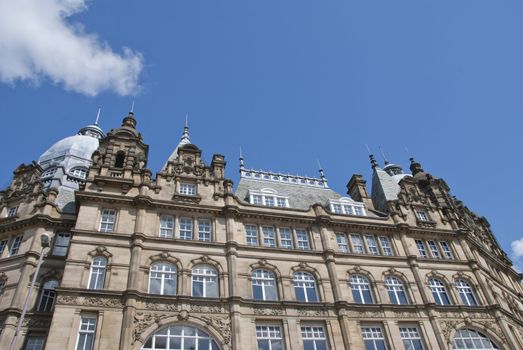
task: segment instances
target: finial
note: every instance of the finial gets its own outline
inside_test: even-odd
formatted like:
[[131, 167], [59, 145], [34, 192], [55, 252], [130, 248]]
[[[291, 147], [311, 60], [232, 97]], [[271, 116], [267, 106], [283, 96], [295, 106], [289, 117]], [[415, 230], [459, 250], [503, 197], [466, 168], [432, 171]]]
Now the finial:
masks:
[[182, 136], [180, 142], [180, 144], [189, 144], [191, 143], [190, 140], [188, 122], [188, 114], [187, 112], [186, 117], [185, 124]]
[[375, 169], [378, 165], [376, 160], [375, 159], [373, 154], [369, 154], [370, 161], [372, 169]]
[[412, 156], [410, 159], [410, 168], [412, 175], [415, 175], [421, 172], [425, 172], [424, 171], [422, 168], [420, 163], [416, 161], [415, 160]]
[[130, 112], [134, 114], [134, 109], [135, 101], [133, 98], [131, 107]]
[[320, 163], [319, 159], [317, 159], [318, 168], [319, 168], [320, 177], [322, 180], [326, 180], [325, 179], [324, 171]]
[[185, 128], [188, 128], [188, 113], [186, 113], [185, 120]]
[[96, 119], [94, 124], [97, 125], [98, 125], [101, 111], [101, 107], [99, 107], [97, 113]]
[[243, 170], [244, 168], [244, 159], [241, 146], [240, 146], [239, 150], [240, 154], [239, 158], [240, 164], [240, 170]]
[[405, 146], [404, 148], [409, 158], [412, 158], [412, 155], [407, 147]]
[[388, 165], [389, 163], [389, 161], [387, 159], [381, 146], [378, 146], [383, 159], [385, 165]]

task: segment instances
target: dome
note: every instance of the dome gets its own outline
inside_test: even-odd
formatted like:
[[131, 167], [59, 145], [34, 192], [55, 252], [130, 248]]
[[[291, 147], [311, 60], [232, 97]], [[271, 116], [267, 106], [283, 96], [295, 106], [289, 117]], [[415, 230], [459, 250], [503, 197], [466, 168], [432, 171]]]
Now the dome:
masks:
[[98, 148], [99, 144], [98, 138], [78, 134], [78, 135], [68, 137], [59, 141], [52, 146], [39, 157], [38, 162], [40, 164], [46, 161], [65, 156], [72, 156], [84, 159], [90, 160], [93, 153]]

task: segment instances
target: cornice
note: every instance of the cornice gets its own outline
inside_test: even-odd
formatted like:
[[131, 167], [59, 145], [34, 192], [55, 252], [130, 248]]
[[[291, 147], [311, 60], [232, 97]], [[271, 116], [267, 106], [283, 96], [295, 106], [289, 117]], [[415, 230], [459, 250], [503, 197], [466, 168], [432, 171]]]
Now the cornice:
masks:
[[12, 231], [32, 226], [59, 227], [65, 227], [67, 230], [74, 226], [76, 219], [60, 218], [54, 218], [50, 216], [42, 214], [37, 214], [35, 215], [24, 219], [13, 221], [15, 222], [0, 223], [0, 233], [8, 231]]

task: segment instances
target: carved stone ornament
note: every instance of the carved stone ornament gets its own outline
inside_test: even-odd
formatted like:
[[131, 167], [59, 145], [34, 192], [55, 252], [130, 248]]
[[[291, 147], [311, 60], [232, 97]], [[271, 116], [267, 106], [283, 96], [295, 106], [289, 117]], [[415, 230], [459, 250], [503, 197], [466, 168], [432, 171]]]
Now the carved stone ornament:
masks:
[[179, 304], [171, 304], [156, 302], [146, 302], [146, 309], [150, 310], [159, 311], [163, 311], [178, 312], [179, 310]]
[[256, 307], [255, 307], [253, 310], [253, 311], [255, 315], [268, 316], [279, 316], [283, 315], [283, 309], [279, 308]]
[[24, 327], [31, 328], [49, 328], [51, 323], [51, 319], [49, 318], [44, 318], [28, 317], [30, 318], [25, 318], [22, 326]]
[[132, 343], [134, 344], [137, 340], [143, 343], [144, 340], [141, 335], [148, 327], [154, 323], [157, 323], [164, 319], [173, 316], [168, 314], [146, 314], [142, 312], [139, 312], [135, 314], [133, 321], [133, 334], [132, 332], [133, 339]]
[[190, 306], [190, 310], [191, 312], [204, 313], [213, 313], [211, 314], [220, 313], [224, 313], [225, 309], [220, 305], [210, 304], [191, 304]]
[[453, 339], [450, 338], [452, 333], [456, 328], [456, 325], [461, 322], [459, 321], [444, 321], [440, 322], [440, 327], [443, 334], [449, 345]]
[[356, 317], [363, 318], [384, 318], [384, 316], [383, 312], [379, 311], [356, 311]]
[[100, 307], [123, 308], [124, 306], [120, 298], [110, 297], [91, 297], [77, 296], [59, 295], [57, 301], [58, 304], [68, 305], [91, 306]]
[[222, 336], [225, 343], [231, 346], [231, 321], [229, 317], [218, 317], [215, 316], [211, 317], [201, 317], [206, 323], [214, 328]]
[[309, 316], [313, 317], [324, 316], [328, 316], [328, 311], [321, 309], [309, 310], [311, 309], [298, 309], [297, 311], [299, 316]]

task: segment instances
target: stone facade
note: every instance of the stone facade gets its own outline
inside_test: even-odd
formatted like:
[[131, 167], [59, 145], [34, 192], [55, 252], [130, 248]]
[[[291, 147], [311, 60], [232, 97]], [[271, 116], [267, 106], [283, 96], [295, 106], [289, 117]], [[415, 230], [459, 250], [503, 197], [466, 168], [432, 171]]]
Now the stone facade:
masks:
[[[329, 189], [322, 170], [320, 178], [307, 178], [245, 169], [241, 158], [241, 178], [236, 190], [225, 176], [225, 157], [215, 153], [209, 166], [202, 161], [200, 148], [190, 142], [187, 127], [176, 150], [155, 178], [147, 167], [148, 147], [137, 130], [134, 115], [129, 113], [120, 126], [101, 138], [85, 180], [75, 193], [75, 211], [64, 211], [57, 201], [60, 189], [42, 185], [41, 176], [46, 169], [36, 163], [17, 167], [11, 186], [0, 193], [0, 329], [0, 349], [10, 348], [41, 250], [40, 237], [45, 232], [52, 238], [28, 305], [28, 311], [13, 349], [94, 349], [101, 350], [162, 348], [158, 334], [184, 330], [184, 336], [171, 335], [170, 341], [183, 340], [188, 350], [190, 341], [199, 340], [196, 349], [263, 349], [263, 330], [272, 327], [273, 349], [322, 349], [364, 349], [385, 344], [388, 349], [404, 349], [409, 338], [424, 349], [453, 349], [462, 330], [475, 331], [500, 349], [523, 349], [523, 307], [521, 278], [496, 241], [485, 218], [479, 217], [452, 196], [448, 184], [424, 171], [418, 162], [411, 160], [411, 174], [403, 174], [401, 167], [387, 163], [382, 170], [371, 156], [374, 175], [370, 197], [361, 175], [353, 175], [348, 184], [348, 198]], [[260, 281], [253, 272], [262, 271], [270, 277], [260, 298], [253, 286]], [[406, 302], [393, 301], [389, 276], [401, 284], [399, 292]], [[415, 330], [411, 338], [405, 337], [405, 329]], [[434, 292], [434, 283], [441, 283], [440, 294]], [[186, 336], [196, 329], [200, 336]]]

